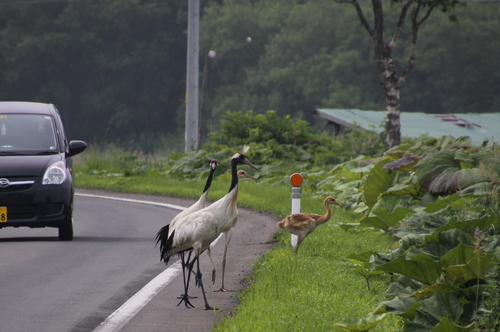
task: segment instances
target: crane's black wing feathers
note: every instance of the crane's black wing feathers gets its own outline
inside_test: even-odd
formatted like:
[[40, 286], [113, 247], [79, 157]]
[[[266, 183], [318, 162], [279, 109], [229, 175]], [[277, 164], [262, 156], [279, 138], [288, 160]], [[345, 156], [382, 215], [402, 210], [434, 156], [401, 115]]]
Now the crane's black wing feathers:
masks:
[[160, 250], [161, 254], [160, 261], [162, 260], [166, 263], [168, 263], [170, 256], [166, 255], [172, 248], [173, 240], [175, 233], [175, 229], [168, 237], [169, 229], [169, 224], [167, 224], [167, 225], [161, 228], [157, 234], [155, 239], [156, 241], [156, 245], [160, 244]]

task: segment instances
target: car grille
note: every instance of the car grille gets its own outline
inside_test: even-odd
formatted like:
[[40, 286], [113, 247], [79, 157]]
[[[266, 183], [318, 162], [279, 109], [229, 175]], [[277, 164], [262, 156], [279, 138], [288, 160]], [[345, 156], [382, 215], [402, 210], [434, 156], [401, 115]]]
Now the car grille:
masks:
[[37, 213], [37, 209], [35, 205], [15, 205], [13, 206], [9, 206], [8, 211], [8, 219], [11, 220], [27, 219], [31, 219], [35, 217]]
[[47, 204], [29, 205], [14, 205], [8, 206], [8, 220], [11, 221], [26, 219], [34, 219], [37, 215], [42, 218], [44, 217], [60, 215], [63, 211], [63, 204], [59, 203], [45, 203]]
[[1, 178], [0, 181], [0, 193], [11, 192], [16, 192], [28, 190], [34, 185], [35, 181], [35, 177], [11, 177], [7, 178]]

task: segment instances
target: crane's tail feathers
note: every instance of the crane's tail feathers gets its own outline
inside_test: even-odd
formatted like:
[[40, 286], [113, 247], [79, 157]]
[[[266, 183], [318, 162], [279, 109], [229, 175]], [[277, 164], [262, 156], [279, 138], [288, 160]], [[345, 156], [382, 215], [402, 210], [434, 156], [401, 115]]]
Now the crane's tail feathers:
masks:
[[277, 227], [283, 229], [285, 229], [285, 220], [281, 220], [283, 221], [278, 222]]
[[162, 260], [166, 263], [168, 263], [170, 256], [169, 252], [171, 251], [172, 247], [175, 230], [173, 230], [169, 237], [169, 225], [165, 225], [167, 226], [162, 227], [156, 236], [156, 244], [157, 246], [159, 242], [160, 244], [160, 249], [161, 255], [160, 260]]

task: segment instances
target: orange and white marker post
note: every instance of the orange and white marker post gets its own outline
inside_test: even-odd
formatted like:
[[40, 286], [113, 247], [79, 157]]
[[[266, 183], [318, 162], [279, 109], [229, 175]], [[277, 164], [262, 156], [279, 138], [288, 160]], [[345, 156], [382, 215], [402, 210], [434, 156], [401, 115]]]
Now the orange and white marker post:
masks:
[[[300, 187], [303, 183], [303, 179], [302, 175], [298, 173], [293, 173], [290, 178], [290, 182], [292, 185], [292, 193], [291, 198], [292, 202], [291, 207], [291, 213], [293, 214], [302, 212], [301, 211], [300, 204], [301, 196]], [[297, 244], [297, 235], [293, 234], [291, 236], [291, 244], [294, 248]]]

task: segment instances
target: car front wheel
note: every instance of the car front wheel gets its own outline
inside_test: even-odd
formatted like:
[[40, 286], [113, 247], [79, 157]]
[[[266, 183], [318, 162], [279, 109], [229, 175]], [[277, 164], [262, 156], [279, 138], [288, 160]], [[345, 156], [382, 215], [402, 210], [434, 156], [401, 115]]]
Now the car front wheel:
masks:
[[58, 237], [60, 241], [71, 241], [73, 238], [73, 218], [71, 217], [65, 221], [63, 225], [58, 228], [59, 229], [59, 233]]

